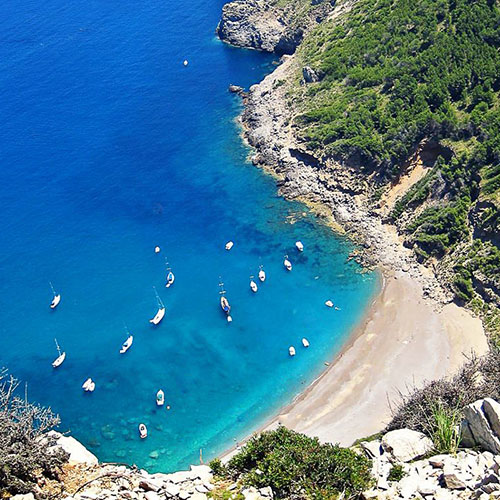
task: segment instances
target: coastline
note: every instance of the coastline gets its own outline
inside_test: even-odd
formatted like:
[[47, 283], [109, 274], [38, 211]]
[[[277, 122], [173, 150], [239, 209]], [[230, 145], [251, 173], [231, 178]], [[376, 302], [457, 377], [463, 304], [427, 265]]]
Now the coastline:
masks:
[[[380, 291], [372, 302], [360, 324], [355, 328], [340, 351], [329, 365], [314, 381], [289, 404], [280, 409], [278, 413], [257, 429], [255, 433], [273, 429], [280, 425], [319, 439], [323, 442], [338, 443], [343, 446], [350, 446], [356, 440], [381, 431], [389, 422], [391, 415], [391, 405], [397, 404], [399, 392], [415, 386], [420, 388], [425, 382], [451, 375], [456, 372], [472, 352], [480, 355], [487, 352], [488, 344], [481, 320], [472, 316], [468, 311], [453, 304], [448, 304], [439, 310], [433, 308], [431, 302], [423, 298], [421, 285], [402, 272], [394, 273], [385, 269]], [[238, 450], [233, 446], [221, 456], [227, 462]], [[241, 441], [246, 442], [251, 436]]]

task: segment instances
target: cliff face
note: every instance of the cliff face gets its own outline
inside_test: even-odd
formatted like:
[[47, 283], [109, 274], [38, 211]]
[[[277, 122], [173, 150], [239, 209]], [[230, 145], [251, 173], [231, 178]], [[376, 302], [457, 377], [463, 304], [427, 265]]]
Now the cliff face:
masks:
[[221, 40], [235, 46], [249, 48], [282, 54], [292, 54], [303, 39], [303, 35], [314, 25], [322, 21], [333, 7], [333, 1], [323, 0], [311, 2], [311, 0], [293, 0], [286, 2], [274, 0], [236, 0], [226, 4], [223, 8], [221, 19], [217, 28], [217, 33]]

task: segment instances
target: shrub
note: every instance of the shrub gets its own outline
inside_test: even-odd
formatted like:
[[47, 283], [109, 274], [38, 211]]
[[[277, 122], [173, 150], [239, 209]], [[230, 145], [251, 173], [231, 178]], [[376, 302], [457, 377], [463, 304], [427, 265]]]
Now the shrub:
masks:
[[217, 476], [224, 476], [227, 472], [226, 468], [219, 458], [216, 458], [209, 462], [209, 466], [212, 470], [213, 474]]
[[48, 477], [55, 477], [58, 468], [65, 459], [64, 454], [48, 454], [46, 450], [46, 444], [40, 442], [40, 437], [59, 423], [59, 418], [49, 409], [28, 402], [26, 396], [22, 397], [17, 394], [19, 383], [14, 377], [8, 375], [6, 370], [0, 370], [0, 497], [33, 491], [36, 481], [42, 474]]
[[455, 454], [458, 448], [460, 441], [460, 432], [459, 428], [460, 420], [459, 401], [454, 409], [445, 406], [440, 402], [433, 403], [431, 407], [432, 411], [432, 415], [428, 424], [428, 433], [432, 438], [435, 449], [438, 453], [442, 453]]
[[234, 478], [241, 476], [244, 482], [257, 488], [271, 486], [276, 497], [281, 498], [293, 496], [319, 498], [334, 498], [342, 493], [347, 498], [353, 498], [369, 486], [371, 480], [370, 471], [370, 460], [338, 445], [321, 444], [317, 438], [311, 438], [280, 426], [277, 430], [265, 432], [251, 439], [239, 454], [232, 458], [227, 466], [228, 472]]
[[402, 465], [398, 464], [399, 465], [394, 465], [390, 470], [388, 476], [388, 480], [391, 481], [400, 481], [405, 475], [405, 473]]

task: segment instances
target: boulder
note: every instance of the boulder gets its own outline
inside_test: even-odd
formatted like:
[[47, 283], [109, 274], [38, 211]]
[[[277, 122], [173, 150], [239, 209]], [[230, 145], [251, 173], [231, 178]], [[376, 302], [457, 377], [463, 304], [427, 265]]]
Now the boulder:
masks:
[[310, 67], [309, 66], [305, 66], [302, 70], [303, 78], [306, 83], [311, 83], [318, 82], [320, 79], [316, 72]]
[[238, 94], [242, 94], [244, 92], [244, 88], [240, 86], [231, 84], [228, 88], [229, 92]]
[[500, 405], [494, 400], [487, 398], [488, 399], [479, 400], [465, 407], [464, 412], [464, 420], [461, 426], [462, 436], [462, 445], [476, 445], [495, 454], [500, 454], [500, 435], [494, 429], [500, 430]]
[[46, 440], [48, 446], [47, 450], [49, 453], [53, 453], [59, 450], [66, 452], [69, 456], [68, 460], [70, 464], [79, 464], [79, 463], [91, 465], [98, 465], [98, 458], [85, 448], [81, 443], [71, 436], [63, 436], [62, 434], [55, 431], [49, 431], [42, 439]]
[[443, 474], [441, 479], [443, 484], [447, 489], [454, 490], [460, 490], [465, 489], [466, 486], [464, 482], [459, 479], [456, 475], [457, 474]]
[[381, 442], [382, 448], [398, 461], [407, 462], [421, 457], [431, 451], [433, 447], [432, 441], [422, 433], [408, 429], [399, 429], [397, 430], [391, 431], [384, 435]]

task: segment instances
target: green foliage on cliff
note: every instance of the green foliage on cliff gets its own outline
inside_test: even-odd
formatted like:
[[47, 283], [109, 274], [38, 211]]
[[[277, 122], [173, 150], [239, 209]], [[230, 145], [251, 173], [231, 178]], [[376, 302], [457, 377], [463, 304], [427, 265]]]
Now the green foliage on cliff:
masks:
[[379, 183], [397, 179], [418, 145], [424, 143], [445, 144], [449, 152], [446, 160], [440, 157], [431, 172], [397, 202], [391, 215], [405, 236], [406, 244], [414, 248], [422, 261], [453, 254], [451, 261], [460, 261], [453, 269], [451, 285], [459, 298], [469, 302], [478, 292], [484, 300], [495, 300], [499, 305], [500, 269], [497, 265], [500, 241], [500, 13], [498, 1], [490, 0], [357, 0], [348, 14], [321, 24], [306, 37], [298, 53], [303, 66], [311, 66], [321, 81], [294, 87], [291, 97], [298, 111], [295, 124], [307, 147], [317, 156], [332, 157], [358, 165], [368, 173], [376, 172]]
[[352, 450], [329, 444], [320, 444], [317, 438], [311, 438], [279, 426], [277, 430], [264, 432], [250, 440], [240, 452], [230, 460], [225, 470], [226, 474], [234, 478], [241, 477], [244, 483], [258, 488], [270, 486], [277, 498], [337, 498], [342, 492], [345, 498], [351, 498], [370, 486], [370, 462], [366, 457], [355, 454]]

